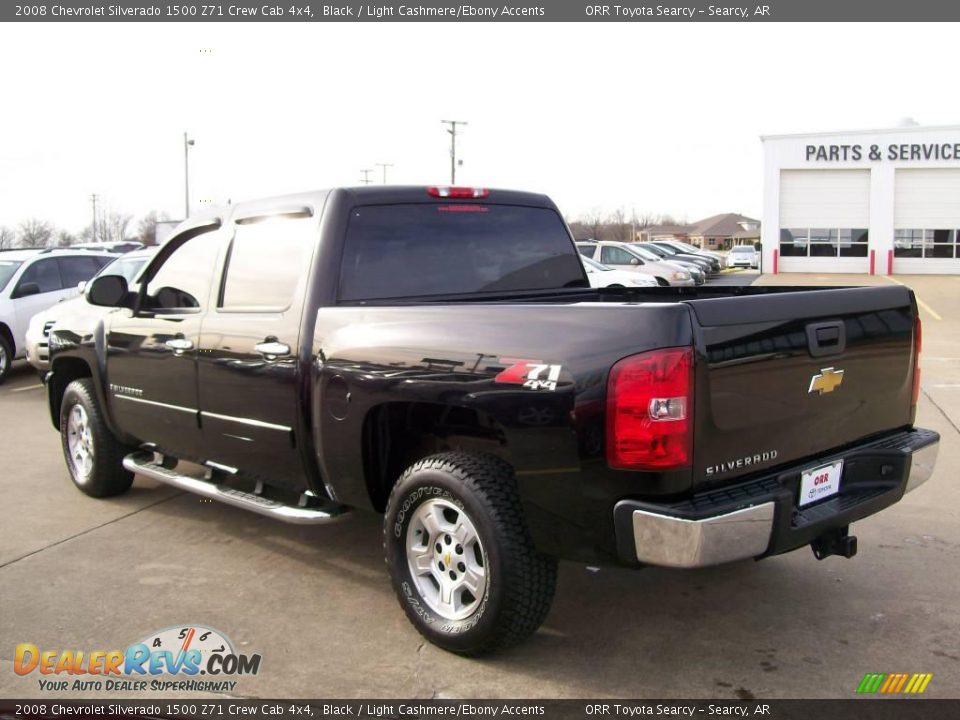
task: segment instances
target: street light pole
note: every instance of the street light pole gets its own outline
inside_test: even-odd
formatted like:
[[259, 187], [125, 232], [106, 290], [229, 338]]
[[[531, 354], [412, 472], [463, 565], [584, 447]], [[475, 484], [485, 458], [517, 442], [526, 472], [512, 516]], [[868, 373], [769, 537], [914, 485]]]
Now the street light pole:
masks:
[[97, 201], [99, 196], [94, 192], [91, 196], [91, 200], [93, 209], [92, 226], [91, 241], [96, 243], [97, 239], [96, 237], [97, 227]]
[[387, 168], [394, 165], [391, 163], [374, 163], [378, 166], [382, 168], [382, 176], [384, 186], [387, 182]]
[[456, 167], [456, 147], [457, 125], [467, 125], [469, 122], [454, 120], [448, 121], [443, 119], [441, 122], [450, 126], [447, 130], [451, 137], [451, 147], [450, 151], [451, 161], [451, 185], [455, 185]]
[[194, 140], [189, 138], [187, 132], [184, 132], [184, 168], [185, 214], [185, 218], [189, 218], [190, 214], [189, 176], [189, 148], [195, 144]]

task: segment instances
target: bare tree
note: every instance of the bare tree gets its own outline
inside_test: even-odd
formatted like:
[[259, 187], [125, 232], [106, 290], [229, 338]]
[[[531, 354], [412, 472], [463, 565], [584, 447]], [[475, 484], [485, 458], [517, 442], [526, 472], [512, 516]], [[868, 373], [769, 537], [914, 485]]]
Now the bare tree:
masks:
[[156, 211], [149, 211], [137, 224], [136, 238], [146, 246], [156, 245], [156, 229], [157, 223], [168, 219], [166, 213], [159, 213]]
[[54, 233], [54, 229], [50, 223], [35, 218], [31, 218], [22, 222], [19, 227], [18, 232], [20, 246], [27, 248], [37, 248], [46, 247], [49, 245]]
[[68, 247], [76, 243], [77, 239], [75, 235], [65, 230], [61, 230], [57, 233], [56, 242], [57, 247]]
[[105, 209], [101, 209], [97, 215], [95, 235], [93, 225], [88, 225], [80, 232], [79, 237], [83, 242], [119, 242], [126, 239], [127, 230], [132, 220], [132, 215]]
[[606, 232], [610, 239], [620, 242], [627, 242], [636, 239], [631, 237], [631, 225], [627, 218], [624, 208], [618, 208], [609, 215], [606, 223], [607, 227]]
[[98, 233], [101, 237], [101, 241], [106, 242], [119, 242], [124, 240], [129, 226], [132, 220], [132, 215], [122, 213], [115, 211], [106, 211], [101, 215], [101, 219], [98, 223]]
[[16, 233], [13, 229], [6, 226], [0, 226], [0, 249], [8, 249], [14, 247], [16, 237]]

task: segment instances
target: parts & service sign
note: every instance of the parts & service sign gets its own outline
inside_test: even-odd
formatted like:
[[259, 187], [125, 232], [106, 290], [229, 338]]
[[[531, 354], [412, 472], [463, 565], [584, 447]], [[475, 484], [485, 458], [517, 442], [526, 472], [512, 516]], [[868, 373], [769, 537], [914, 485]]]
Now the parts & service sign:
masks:
[[14, 650], [14, 672], [19, 676], [36, 679], [37, 689], [42, 693], [88, 692], [236, 692], [239, 677], [257, 675], [261, 667], [261, 654], [238, 653], [229, 637], [216, 629], [202, 624], [186, 624], [166, 628], [148, 635], [122, 649], [71, 649], [42, 647], [35, 643], [25, 642], [17, 644]]

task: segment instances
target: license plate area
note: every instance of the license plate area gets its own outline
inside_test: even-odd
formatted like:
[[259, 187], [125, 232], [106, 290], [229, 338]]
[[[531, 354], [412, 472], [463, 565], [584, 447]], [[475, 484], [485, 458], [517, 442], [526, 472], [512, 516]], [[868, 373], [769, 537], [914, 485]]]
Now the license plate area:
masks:
[[842, 459], [832, 463], [802, 471], [798, 500], [798, 507], [803, 507], [834, 496], [839, 492], [844, 463]]

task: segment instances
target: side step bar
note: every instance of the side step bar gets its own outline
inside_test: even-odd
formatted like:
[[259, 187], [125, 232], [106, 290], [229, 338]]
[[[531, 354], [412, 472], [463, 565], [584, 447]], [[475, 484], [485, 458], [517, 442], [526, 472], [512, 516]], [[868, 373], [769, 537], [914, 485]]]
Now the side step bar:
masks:
[[123, 461], [123, 467], [129, 471], [201, 496], [293, 524], [325, 524], [341, 518], [349, 511], [344, 506], [332, 505], [322, 507], [292, 506], [252, 493], [239, 490], [205, 479], [179, 473], [162, 466], [162, 457], [151, 452], [137, 451], [126, 456]]

